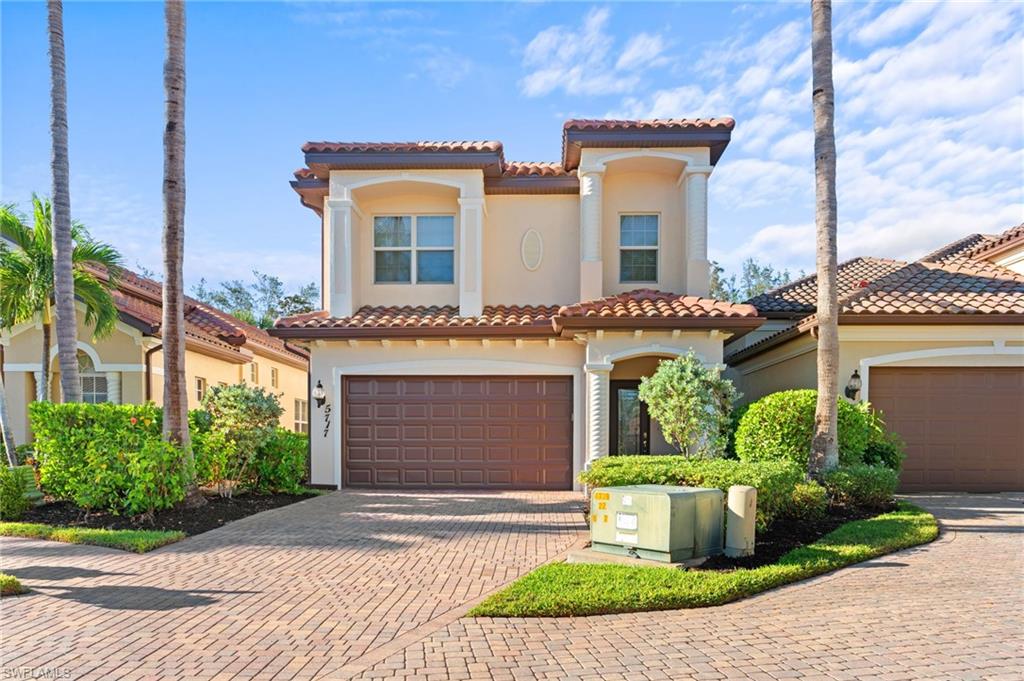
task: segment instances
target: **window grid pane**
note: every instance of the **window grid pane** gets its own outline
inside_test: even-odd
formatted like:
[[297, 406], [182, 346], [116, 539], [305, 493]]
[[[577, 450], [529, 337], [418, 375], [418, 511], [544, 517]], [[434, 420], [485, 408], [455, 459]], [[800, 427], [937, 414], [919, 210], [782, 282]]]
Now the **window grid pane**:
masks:
[[620, 219], [620, 247], [658, 247], [658, 215], [622, 215]]
[[454, 283], [454, 251], [417, 251], [417, 283]]
[[411, 251], [378, 251], [374, 252], [375, 264], [375, 283], [409, 283], [411, 279]]
[[636, 250], [624, 249], [620, 251], [620, 278], [622, 282], [657, 282], [657, 250], [651, 249]]
[[449, 248], [454, 247], [454, 216], [417, 216], [416, 221], [416, 248], [432, 247]]
[[411, 216], [376, 216], [374, 220], [374, 247], [411, 247]]

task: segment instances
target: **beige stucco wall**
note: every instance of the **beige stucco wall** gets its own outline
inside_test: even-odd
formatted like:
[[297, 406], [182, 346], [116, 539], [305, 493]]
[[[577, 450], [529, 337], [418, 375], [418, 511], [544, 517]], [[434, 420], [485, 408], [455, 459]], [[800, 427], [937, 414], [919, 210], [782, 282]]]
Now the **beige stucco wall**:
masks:
[[[484, 304], [565, 304], [579, 301], [579, 201], [577, 195], [489, 195], [486, 199], [483, 280]], [[523, 237], [531, 228], [541, 236], [543, 252], [540, 266], [532, 272], [526, 268], [521, 255]]]
[[[920, 354], [924, 350], [928, 356], [914, 356], [904, 359], [882, 359], [874, 366], [1024, 366], [1024, 355], [1019, 352], [1020, 342], [1024, 337], [1024, 326], [998, 325], [983, 326], [949, 325], [890, 325], [868, 326], [840, 326], [840, 348], [839, 385], [840, 394], [855, 369], [865, 375], [860, 362], [902, 353]], [[731, 367], [727, 374], [744, 394], [743, 403], [750, 402], [774, 391], [797, 388], [814, 388], [816, 384], [816, 343], [807, 333], [771, 350]], [[868, 394], [862, 396], [870, 400], [870, 368], [867, 369]], [[999, 351], [996, 344], [1019, 350]], [[976, 348], [977, 352], [962, 354], [964, 348]], [[953, 354], [942, 354], [943, 349], [950, 349]]]

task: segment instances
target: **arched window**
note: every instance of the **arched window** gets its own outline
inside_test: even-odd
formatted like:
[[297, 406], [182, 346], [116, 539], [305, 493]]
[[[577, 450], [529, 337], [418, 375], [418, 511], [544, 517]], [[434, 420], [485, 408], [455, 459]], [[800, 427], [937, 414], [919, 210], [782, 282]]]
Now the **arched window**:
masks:
[[79, 350], [77, 354], [78, 360], [83, 402], [91, 404], [109, 402], [107, 377], [105, 373], [97, 372], [91, 358], [84, 352]]

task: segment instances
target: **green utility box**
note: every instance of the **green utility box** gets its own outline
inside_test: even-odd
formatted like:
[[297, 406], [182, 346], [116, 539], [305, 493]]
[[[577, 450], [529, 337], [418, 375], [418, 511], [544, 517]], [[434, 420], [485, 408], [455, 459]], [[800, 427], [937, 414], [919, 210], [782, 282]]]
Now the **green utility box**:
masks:
[[690, 559], [720, 554], [723, 549], [723, 521], [724, 493], [718, 489], [657, 485], [637, 485], [631, 486], [595, 488], [591, 500], [591, 528], [592, 550], [666, 562], [679, 562]]

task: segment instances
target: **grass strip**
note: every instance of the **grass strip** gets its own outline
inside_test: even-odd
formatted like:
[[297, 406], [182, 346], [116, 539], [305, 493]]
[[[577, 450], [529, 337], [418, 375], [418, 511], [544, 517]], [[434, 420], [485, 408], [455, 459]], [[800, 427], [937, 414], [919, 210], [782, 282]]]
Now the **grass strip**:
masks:
[[932, 541], [938, 536], [938, 526], [932, 515], [913, 505], [901, 503], [897, 510], [868, 519], [848, 522], [812, 544], [792, 550], [772, 565], [726, 572], [654, 567], [637, 567], [613, 564], [570, 564], [562, 562], [545, 565], [526, 575], [472, 609], [468, 614], [477, 617], [544, 617], [577, 616], [716, 606], [895, 551]]
[[117, 530], [54, 526], [38, 523], [0, 522], [0, 536], [26, 537], [77, 544], [86, 544], [113, 548], [138, 553], [144, 553], [185, 538], [185, 533], [178, 531], [150, 530]]

